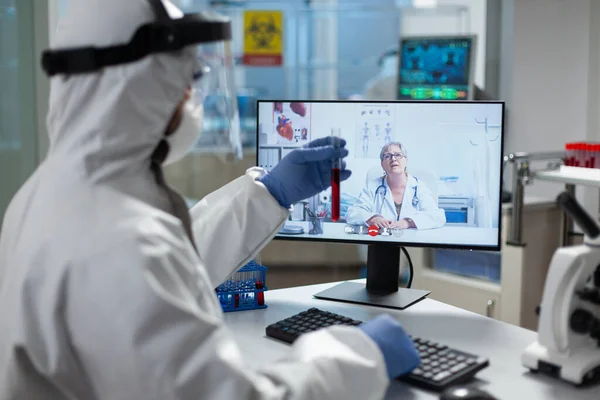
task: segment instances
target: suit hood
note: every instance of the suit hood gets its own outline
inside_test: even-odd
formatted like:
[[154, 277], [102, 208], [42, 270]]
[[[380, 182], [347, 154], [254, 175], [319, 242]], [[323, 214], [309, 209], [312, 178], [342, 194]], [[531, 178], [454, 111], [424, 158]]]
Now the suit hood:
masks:
[[[105, 181], [120, 176], [140, 173], [148, 170], [152, 154], [164, 136], [166, 128], [187, 87], [191, 84], [195, 61], [195, 52], [193, 48], [187, 48], [182, 51], [149, 56], [137, 62], [105, 68], [94, 73], [75, 75], [57, 75], [51, 79], [49, 110], [47, 125], [50, 138], [49, 160], [66, 164], [73, 171], [93, 181]], [[54, 50], [89, 46], [102, 47], [128, 43], [139, 27], [154, 20], [154, 14], [147, 0], [78, 0], [72, 2], [64, 18], [60, 21], [54, 40], [50, 47]], [[182, 15], [181, 11], [168, 2], [167, 9], [173, 19]]]

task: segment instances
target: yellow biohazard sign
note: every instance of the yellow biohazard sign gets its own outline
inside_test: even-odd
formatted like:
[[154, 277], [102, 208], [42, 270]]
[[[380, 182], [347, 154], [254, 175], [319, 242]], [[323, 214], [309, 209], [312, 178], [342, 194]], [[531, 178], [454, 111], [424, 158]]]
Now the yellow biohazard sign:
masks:
[[283, 59], [283, 15], [282, 11], [259, 11], [249, 10], [244, 12], [244, 55], [243, 60], [245, 65], [266, 66], [275, 66], [282, 65]]

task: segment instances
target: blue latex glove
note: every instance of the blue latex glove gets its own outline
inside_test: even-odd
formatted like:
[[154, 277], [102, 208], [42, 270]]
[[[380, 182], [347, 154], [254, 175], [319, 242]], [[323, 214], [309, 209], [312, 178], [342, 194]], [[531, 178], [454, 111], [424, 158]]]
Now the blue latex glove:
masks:
[[[261, 181], [282, 207], [288, 208], [295, 203], [313, 196], [329, 188], [331, 184], [331, 177], [332, 161], [337, 158], [343, 158], [348, 155], [348, 151], [345, 147], [347, 141], [340, 139], [340, 146], [333, 147], [331, 136], [313, 141], [301, 148], [290, 153], [275, 166], [271, 172], [262, 177]], [[340, 180], [344, 181], [350, 177], [351, 171], [345, 169], [346, 163], [342, 161]]]
[[363, 324], [358, 327], [367, 334], [378, 346], [383, 354], [389, 378], [393, 379], [410, 372], [420, 365], [420, 358], [411, 338], [406, 333], [400, 323], [388, 315], [381, 315]]

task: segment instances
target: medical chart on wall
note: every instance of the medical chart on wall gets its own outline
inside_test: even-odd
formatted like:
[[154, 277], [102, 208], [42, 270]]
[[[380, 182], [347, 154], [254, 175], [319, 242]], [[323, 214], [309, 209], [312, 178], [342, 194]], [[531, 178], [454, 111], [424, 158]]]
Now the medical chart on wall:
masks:
[[357, 105], [354, 117], [356, 122], [356, 136], [354, 153], [356, 158], [379, 158], [382, 147], [386, 144], [390, 142], [396, 141], [395, 108], [390, 104], [371, 104], [367, 103]]

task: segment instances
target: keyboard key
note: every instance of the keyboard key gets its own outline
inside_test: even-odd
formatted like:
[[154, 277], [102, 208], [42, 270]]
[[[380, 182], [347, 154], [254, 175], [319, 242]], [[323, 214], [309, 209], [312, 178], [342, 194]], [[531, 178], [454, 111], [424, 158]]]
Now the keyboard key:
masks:
[[455, 373], [462, 370], [463, 369], [467, 367], [467, 364], [464, 363], [460, 363], [454, 366], [450, 369], [450, 372]]
[[446, 371], [436, 374], [433, 378], [433, 380], [437, 382], [441, 381], [451, 376], [451, 373]]
[[472, 365], [477, 363], [477, 360], [473, 358], [469, 358], [464, 362], [468, 365]]
[[433, 368], [429, 365], [425, 364], [426, 365], [421, 365], [420, 367], [423, 371], [427, 371], [426, 372], [431, 370]]
[[466, 360], [466, 357], [462, 356], [463, 355], [458, 355], [456, 358], [457, 361], [462, 362]]
[[419, 376], [424, 374], [424, 371], [418, 368], [414, 370], [413, 370], [412, 374]]
[[433, 377], [434, 375], [430, 372], [425, 372], [423, 375], [423, 377], [429, 379]]

